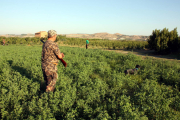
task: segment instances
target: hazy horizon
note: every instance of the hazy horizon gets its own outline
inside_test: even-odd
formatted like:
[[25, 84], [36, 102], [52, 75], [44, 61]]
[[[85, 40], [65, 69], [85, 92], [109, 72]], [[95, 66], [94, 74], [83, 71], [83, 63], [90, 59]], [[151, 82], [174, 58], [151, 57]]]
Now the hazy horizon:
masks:
[[[20, 34], [0, 34], [1, 35], [18, 35], [27, 34], [31, 34], [35, 35], [35, 33], [24, 33]], [[69, 33], [72, 34], [89, 34], [87, 33]], [[59, 36], [60, 34], [63, 35], [69, 35], [67, 34], [61, 34], [60, 32]], [[107, 33], [109, 34], [115, 34], [117, 33]], [[141, 35], [144, 36], [150, 36], [148, 35]], [[108, 32], [100, 32], [102, 33], [106, 33]], [[126, 34], [121, 34], [123, 35], [128, 35]], [[91, 34], [95, 34], [97, 33], [93, 33]], [[120, 34], [122, 33], [118, 33]], [[141, 36], [140, 34], [139, 36]], [[47, 32], [48, 32], [48, 31], [47, 30]]]

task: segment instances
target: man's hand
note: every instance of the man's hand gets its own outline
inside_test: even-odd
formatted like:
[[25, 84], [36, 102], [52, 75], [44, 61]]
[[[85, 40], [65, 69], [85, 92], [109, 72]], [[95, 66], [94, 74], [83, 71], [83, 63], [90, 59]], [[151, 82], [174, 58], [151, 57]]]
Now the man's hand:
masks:
[[64, 54], [62, 52], [61, 55], [62, 53], [62, 58], [64, 58]]
[[58, 58], [60, 59], [64, 58], [64, 54], [62, 52], [59, 56], [58, 54]]

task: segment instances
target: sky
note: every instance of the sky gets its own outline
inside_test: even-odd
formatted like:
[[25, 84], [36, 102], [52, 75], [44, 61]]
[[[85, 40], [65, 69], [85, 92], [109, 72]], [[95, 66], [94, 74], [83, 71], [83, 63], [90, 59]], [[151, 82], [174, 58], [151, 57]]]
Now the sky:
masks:
[[177, 27], [178, 34], [180, 34], [180, 0], [0, 0], [0, 34], [26, 34], [31, 33], [33, 34], [40, 31], [56, 30], [58, 34], [91, 34], [105, 32], [112, 34], [117, 33], [128, 35], [144, 35], [148, 36], [151, 35], [153, 30], [166, 28], [170, 31]]

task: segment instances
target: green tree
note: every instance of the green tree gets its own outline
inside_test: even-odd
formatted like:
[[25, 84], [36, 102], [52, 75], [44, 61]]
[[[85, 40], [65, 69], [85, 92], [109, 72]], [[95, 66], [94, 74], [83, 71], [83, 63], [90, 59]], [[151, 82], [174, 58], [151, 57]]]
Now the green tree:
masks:
[[150, 49], [154, 49], [156, 51], [160, 53], [168, 53], [172, 52], [177, 51], [179, 47], [179, 43], [180, 43], [178, 39], [178, 37], [177, 28], [176, 28], [173, 30], [169, 32], [167, 28], [162, 29], [164, 30], [153, 30], [152, 35], [151, 34], [148, 41], [149, 47]]

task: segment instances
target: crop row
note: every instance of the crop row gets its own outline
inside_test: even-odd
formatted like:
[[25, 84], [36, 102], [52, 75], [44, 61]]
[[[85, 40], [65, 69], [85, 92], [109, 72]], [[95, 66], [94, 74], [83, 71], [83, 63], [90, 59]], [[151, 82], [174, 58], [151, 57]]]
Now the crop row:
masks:
[[[158, 120], [167, 119], [175, 120], [180, 118], [180, 94], [179, 90], [180, 84], [180, 64], [176, 62], [154, 60], [150, 58], [143, 60], [139, 57], [132, 54], [125, 55], [113, 52], [103, 51], [95, 49], [84, 49], [78, 48], [60, 47], [60, 49], [65, 55], [64, 59], [68, 64], [66, 69], [60, 62], [58, 65], [58, 72], [59, 78], [57, 82], [55, 92], [53, 93], [44, 93], [44, 83], [41, 68], [41, 46], [11, 45], [6, 46], [0, 46], [0, 94], [0, 109], [1, 119], [71, 119], [132, 119], [143, 120], [154, 119]], [[124, 69], [134, 68], [136, 64], [142, 65], [137, 75], [129, 76], [124, 75]]]

